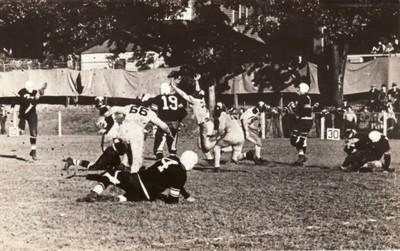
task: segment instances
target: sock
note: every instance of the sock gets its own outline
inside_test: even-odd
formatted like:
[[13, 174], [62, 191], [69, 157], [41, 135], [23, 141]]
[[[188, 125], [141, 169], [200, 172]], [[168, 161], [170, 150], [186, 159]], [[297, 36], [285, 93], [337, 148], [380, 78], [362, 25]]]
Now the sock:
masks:
[[259, 159], [261, 158], [261, 146], [255, 145], [255, 157]]
[[213, 158], [213, 156], [211, 152], [206, 152], [205, 155], [207, 160], [212, 160]]
[[219, 168], [220, 166], [221, 151], [221, 147], [217, 145], [214, 148], [214, 166], [215, 168]]

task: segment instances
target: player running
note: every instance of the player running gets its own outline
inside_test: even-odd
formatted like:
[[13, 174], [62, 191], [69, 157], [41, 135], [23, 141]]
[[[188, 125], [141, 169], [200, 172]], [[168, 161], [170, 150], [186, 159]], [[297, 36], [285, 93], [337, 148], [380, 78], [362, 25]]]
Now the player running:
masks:
[[25, 82], [25, 88], [21, 89], [18, 93], [19, 99], [20, 97], [19, 104], [20, 107], [19, 112], [19, 122], [18, 127], [21, 132], [25, 130], [26, 121], [28, 123], [30, 135], [30, 140], [31, 148], [30, 155], [33, 160], [37, 160], [37, 149], [36, 145], [37, 139], [37, 135], [38, 119], [36, 110], [36, 106], [40, 97], [44, 95], [44, 92], [47, 87], [47, 82], [38, 90], [34, 89], [34, 83], [29, 80]]
[[[180, 158], [174, 155], [158, 160], [151, 166], [147, 168], [142, 168], [136, 173], [132, 173], [125, 171], [120, 171], [113, 169], [102, 174], [91, 174], [87, 175], [87, 179], [100, 182], [90, 191], [89, 195], [77, 200], [81, 202], [91, 202], [111, 199], [115, 201], [123, 202], [128, 201], [152, 201], [158, 199], [162, 199], [167, 203], [178, 203], [181, 194], [188, 202], [194, 202], [194, 198], [185, 190], [184, 186], [187, 180], [187, 176], [186, 172], [192, 169], [198, 160], [197, 154], [192, 151], [185, 151]], [[110, 185], [114, 185], [124, 190], [125, 194], [109, 198], [100, 194]], [[168, 196], [163, 197], [163, 191], [169, 190]]]
[[243, 131], [244, 131], [245, 139], [255, 145], [255, 153], [254, 160], [256, 164], [262, 164], [266, 161], [261, 158], [262, 140], [260, 136], [259, 126], [260, 124], [261, 114], [270, 108], [263, 101], [259, 101], [257, 105], [253, 107], [247, 109], [241, 114], [240, 119]]
[[106, 133], [107, 137], [111, 138], [113, 142], [112, 146], [107, 148], [97, 161], [92, 164], [88, 161], [69, 158], [65, 159], [65, 169], [68, 169], [72, 165], [78, 165], [90, 169], [100, 169], [106, 166], [104, 163], [115, 166], [120, 164], [119, 156], [127, 156], [128, 161], [130, 168], [130, 172], [137, 172], [142, 165], [143, 160], [144, 142], [144, 129], [149, 122], [153, 123], [166, 132], [169, 137], [172, 135], [171, 131], [166, 123], [159, 119], [157, 115], [149, 108], [141, 105], [137, 105], [120, 106], [114, 106], [109, 108], [105, 107], [101, 113], [103, 113], [96, 124]]
[[157, 159], [161, 159], [163, 156], [163, 146], [166, 141], [168, 149], [170, 155], [175, 155], [177, 151], [178, 134], [180, 125], [182, 120], [186, 117], [187, 113], [186, 108], [186, 101], [182, 99], [180, 95], [171, 92], [171, 87], [169, 83], [161, 83], [160, 90], [161, 94], [154, 98], [149, 100], [153, 105], [156, 108], [159, 118], [166, 123], [169, 127], [173, 137], [166, 137], [165, 131], [158, 129], [155, 135], [153, 151]]
[[345, 132], [345, 146], [344, 150], [348, 155], [341, 166], [341, 170], [346, 171], [372, 171], [377, 168], [382, 168], [384, 171], [393, 172], [396, 170], [394, 168], [390, 168], [391, 161], [391, 157], [390, 146], [388, 138], [384, 135], [378, 131], [374, 130], [362, 133], [357, 133], [354, 129], [350, 129]]
[[296, 107], [295, 108], [296, 121], [294, 130], [292, 132], [290, 140], [292, 146], [296, 147], [298, 154], [298, 160], [294, 162], [294, 165], [301, 166], [307, 161], [307, 157], [305, 156], [307, 148], [307, 142], [308, 134], [313, 124], [312, 110], [311, 99], [308, 93], [309, 89], [309, 85], [305, 83], [300, 83], [298, 88], [299, 90], [299, 94], [295, 103]]

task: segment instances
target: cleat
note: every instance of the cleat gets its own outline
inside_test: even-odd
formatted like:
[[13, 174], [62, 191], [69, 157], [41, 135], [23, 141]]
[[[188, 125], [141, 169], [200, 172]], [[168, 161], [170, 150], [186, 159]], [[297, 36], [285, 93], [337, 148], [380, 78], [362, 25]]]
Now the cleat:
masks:
[[159, 160], [163, 158], [164, 157], [163, 153], [156, 153], [156, 159]]
[[299, 156], [299, 157], [304, 164], [307, 160], [307, 157], [304, 155], [303, 155]]
[[74, 165], [73, 160], [71, 157], [66, 158], [68, 159], [63, 159], [63, 160], [65, 163], [63, 170], [68, 170], [70, 166], [73, 166]]
[[255, 156], [254, 155], [254, 151], [250, 150], [251, 151], [246, 152], [245, 159], [250, 160], [254, 160]]
[[268, 164], [268, 161], [264, 159], [255, 157], [254, 160], [253, 160], [256, 165], [259, 165]]
[[95, 202], [97, 200], [98, 194], [92, 191], [84, 197], [80, 198], [77, 199], [77, 202], [90, 202], [88, 203]]
[[29, 154], [32, 158], [32, 160], [35, 160], [33, 161], [37, 160], [37, 157], [36, 150], [31, 150]]
[[214, 173], [218, 173], [222, 170], [218, 167], [214, 167], [213, 171]]

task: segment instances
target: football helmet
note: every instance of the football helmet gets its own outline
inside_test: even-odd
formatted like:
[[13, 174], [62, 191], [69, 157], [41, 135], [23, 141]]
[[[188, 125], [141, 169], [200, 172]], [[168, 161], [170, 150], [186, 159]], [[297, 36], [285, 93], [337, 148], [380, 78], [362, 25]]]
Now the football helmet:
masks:
[[183, 152], [180, 158], [180, 161], [187, 171], [188, 171], [192, 170], [195, 165], [196, 165], [198, 161], [198, 157], [196, 153], [190, 150], [186, 150], [188, 151]]
[[371, 131], [368, 135], [369, 141], [370, 139], [372, 143], [377, 143], [381, 138], [382, 134], [380, 132], [373, 130], [375, 131]]
[[308, 84], [304, 83], [300, 83], [298, 87], [300, 95], [303, 95], [308, 93], [310, 88]]
[[29, 80], [25, 82], [25, 88], [30, 92], [33, 90], [34, 84], [32, 81]]
[[165, 82], [163, 82], [162, 84], [161, 82], [160, 89], [160, 94], [162, 95], [166, 95], [171, 93], [171, 88], [169, 83]]

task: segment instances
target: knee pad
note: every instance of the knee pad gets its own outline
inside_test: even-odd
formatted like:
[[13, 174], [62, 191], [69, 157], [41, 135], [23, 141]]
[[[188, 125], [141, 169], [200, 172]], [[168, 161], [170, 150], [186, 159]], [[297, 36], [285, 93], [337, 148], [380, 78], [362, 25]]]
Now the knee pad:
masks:
[[296, 147], [297, 145], [299, 135], [297, 130], [293, 130], [295, 131], [292, 131], [290, 138], [290, 141], [291, 145]]

